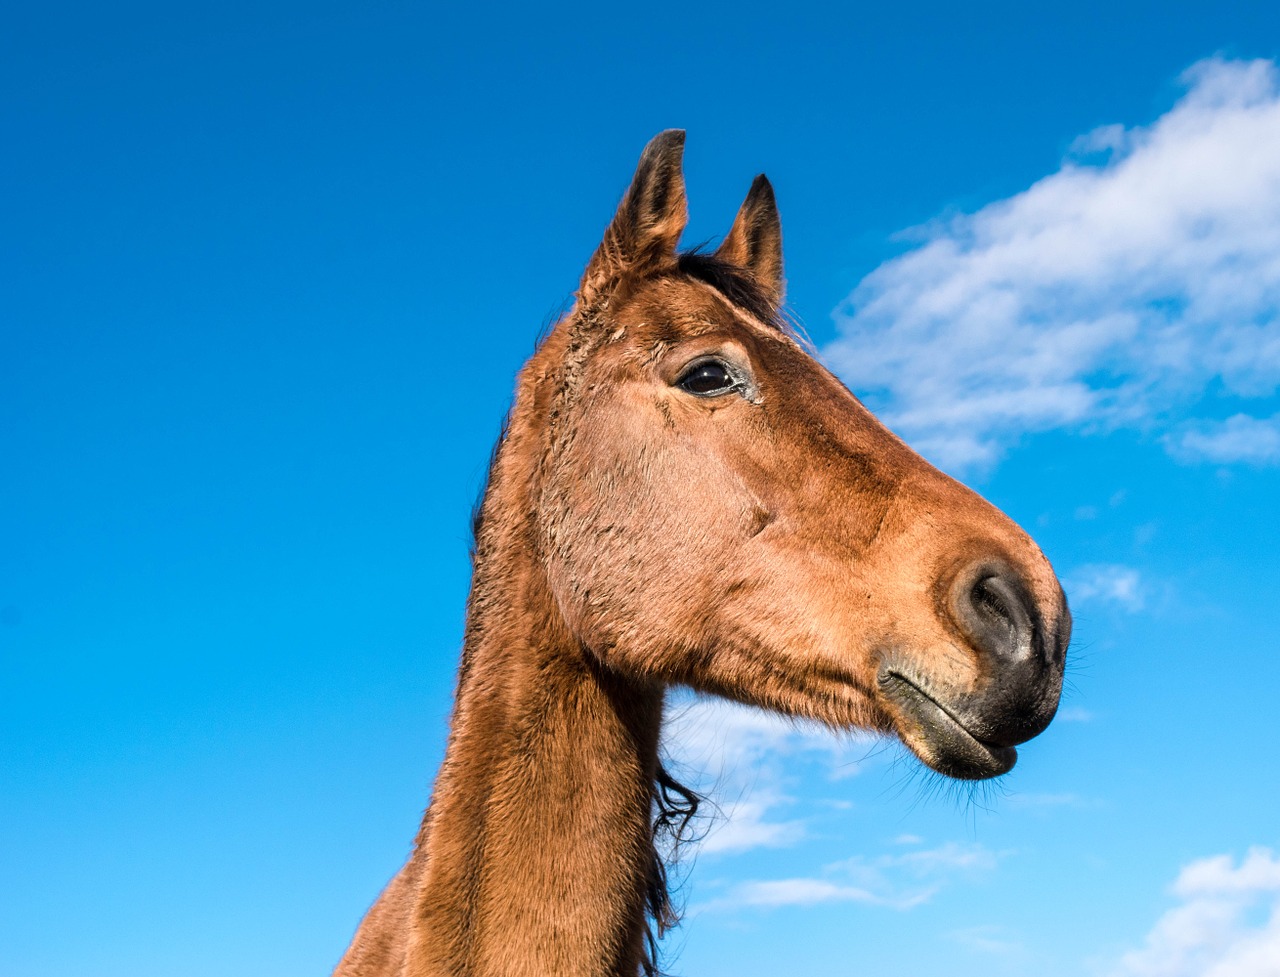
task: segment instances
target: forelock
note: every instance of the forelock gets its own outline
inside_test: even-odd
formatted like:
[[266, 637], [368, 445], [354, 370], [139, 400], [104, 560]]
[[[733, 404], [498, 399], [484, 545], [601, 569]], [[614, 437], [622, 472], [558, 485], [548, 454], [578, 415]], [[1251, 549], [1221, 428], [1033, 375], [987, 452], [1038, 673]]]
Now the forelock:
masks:
[[717, 290], [732, 305], [746, 312], [759, 321], [784, 333], [788, 331], [784, 320], [756, 279], [748, 270], [712, 255], [694, 250], [677, 255], [676, 273], [706, 284]]

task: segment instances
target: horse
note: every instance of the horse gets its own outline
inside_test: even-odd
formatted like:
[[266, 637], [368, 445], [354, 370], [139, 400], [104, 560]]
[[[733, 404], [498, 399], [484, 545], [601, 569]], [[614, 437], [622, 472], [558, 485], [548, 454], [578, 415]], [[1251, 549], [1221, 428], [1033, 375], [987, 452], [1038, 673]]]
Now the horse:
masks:
[[758, 176], [717, 249], [677, 251], [687, 218], [681, 130], [654, 137], [582, 277], [573, 304], [524, 366], [475, 519], [472, 582], [447, 749], [411, 855], [363, 919], [334, 977], [630, 977], [653, 971], [652, 931], [671, 922], [654, 822], [670, 816], [674, 784], [658, 761], [665, 689], [680, 686], [843, 730], [871, 730], [899, 738], [927, 767], [951, 778], [980, 780], [1012, 769], [1018, 746], [1045, 729], [1057, 709], [1071, 624], [1064, 594], [1045, 555], [1009, 517], [914, 453], [808, 352], [785, 320], [781, 223], [770, 182]]

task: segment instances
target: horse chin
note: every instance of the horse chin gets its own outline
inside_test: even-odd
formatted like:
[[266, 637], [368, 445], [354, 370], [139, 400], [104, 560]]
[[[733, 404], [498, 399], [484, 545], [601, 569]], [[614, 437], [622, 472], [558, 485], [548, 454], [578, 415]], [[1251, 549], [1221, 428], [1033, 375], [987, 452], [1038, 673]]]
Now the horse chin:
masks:
[[1017, 748], [986, 743], [974, 736], [945, 706], [910, 679], [896, 670], [883, 669], [878, 677], [878, 684], [894, 715], [895, 727], [904, 744], [924, 763], [933, 770], [955, 779], [978, 780], [1000, 776], [1013, 768], [1017, 759]]

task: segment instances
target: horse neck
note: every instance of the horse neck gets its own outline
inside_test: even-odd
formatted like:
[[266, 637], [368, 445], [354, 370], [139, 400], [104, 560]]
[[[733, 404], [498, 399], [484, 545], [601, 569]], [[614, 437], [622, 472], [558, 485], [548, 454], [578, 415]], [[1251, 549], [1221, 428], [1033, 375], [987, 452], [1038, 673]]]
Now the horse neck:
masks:
[[410, 973], [559, 977], [635, 977], [643, 951], [645, 895], [652, 871], [651, 800], [662, 705], [662, 689], [605, 672], [566, 629], [533, 548], [531, 526], [509, 516], [529, 512], [527, 467], [511, 456], [523, 454], [517, 417], [495, 464], [482, 515], [464, 653], [449, 744], [420, 840], [424, 876], [417, 904]]

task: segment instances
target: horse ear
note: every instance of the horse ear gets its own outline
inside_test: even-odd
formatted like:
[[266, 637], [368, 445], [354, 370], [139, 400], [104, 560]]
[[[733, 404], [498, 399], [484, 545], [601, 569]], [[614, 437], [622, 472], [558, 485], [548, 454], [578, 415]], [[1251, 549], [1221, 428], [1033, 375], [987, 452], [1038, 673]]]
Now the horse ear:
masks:
[[782, 305], [785, 289], [783, 274], [782, 239], [780, 219], [772, 186], [766, 177], [762, 174], [757, 176], [728, 233], [715, 253], [716, 257], [744, 268], [751, 272], [776, 309]]
[[580, 296], [587, 302], [603, 293], [625, 273], [649, 270], [672, 258], [680, 236], [687, 222], [687, 203], [681, 167], [685, 136], [684, 130], [667, 130], [654, 137], [645, 148], [632, 181], [601, 243], [587, 266], [581, 283]]

